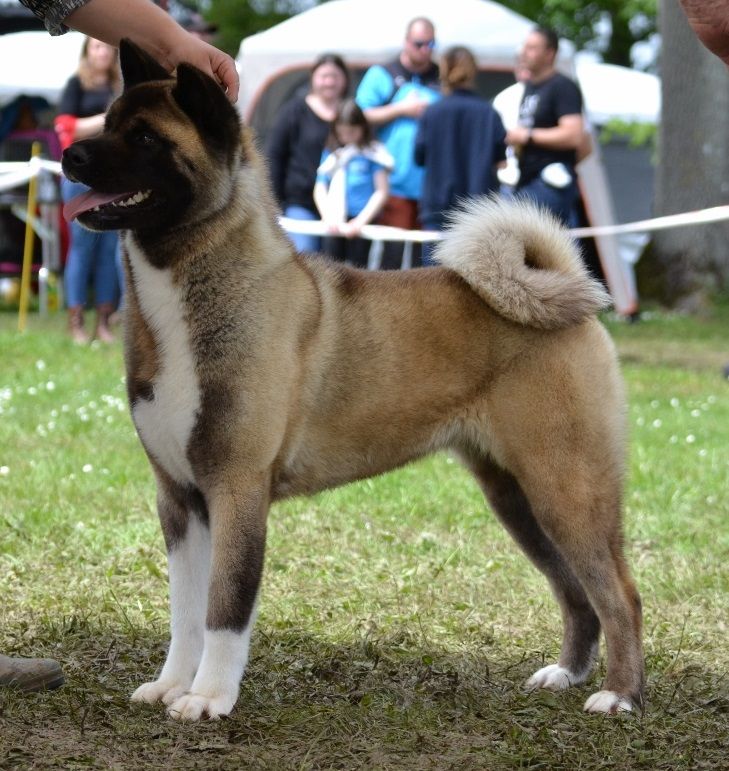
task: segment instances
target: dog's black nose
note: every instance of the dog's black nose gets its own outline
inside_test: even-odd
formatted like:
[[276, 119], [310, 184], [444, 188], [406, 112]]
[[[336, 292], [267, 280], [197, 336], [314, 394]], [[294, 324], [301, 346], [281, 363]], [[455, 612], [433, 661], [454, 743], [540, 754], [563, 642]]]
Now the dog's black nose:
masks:
[[63, 153], [63, 163], [67, 163], [76, 168], [83, 166], [90, 162], [91, 156], [87, 148], [81, 143], [76, 143], [69, 146]]

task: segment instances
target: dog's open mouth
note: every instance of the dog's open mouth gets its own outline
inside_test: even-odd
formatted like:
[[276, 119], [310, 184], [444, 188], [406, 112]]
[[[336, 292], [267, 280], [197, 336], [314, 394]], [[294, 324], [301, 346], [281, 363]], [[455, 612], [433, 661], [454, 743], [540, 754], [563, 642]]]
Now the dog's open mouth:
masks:
[[63, 215], [69, 223], [85, 212], [92, 211], [96, 213], [107, 213], [119, 208], [129, 209], [143, 204], [148, 200], [151, 194], [152, 190], [108, 194], [90, 190], [72, 198], [63, 206]]

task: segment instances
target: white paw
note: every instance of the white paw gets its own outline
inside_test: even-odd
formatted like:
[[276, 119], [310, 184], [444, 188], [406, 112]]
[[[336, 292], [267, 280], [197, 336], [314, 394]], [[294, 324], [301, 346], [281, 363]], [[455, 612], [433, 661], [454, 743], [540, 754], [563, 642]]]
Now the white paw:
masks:
[[597, 692], [589, 697], [584, 706], [584, 711], [592, 713], [615, 714], [619, 712], [631, 712], [633, 708], [631, 701], [613, 691], [603, 690]]
[[210, 697], [190, 692], [183, 695], [168, 707], [168, 713], [172, 718], [183, 721], [198, 721], [205, 718], [216, 720], [229, 714], [233, 708], [237, 697], [224, 695]]
[[152, 704], [160, 701], [166, 704], [169, 704], [180, 698], [188, 689], [189, 687], [173, 681], [160, 679], [152, 682], [146, 683], [137, 688], [131, 697], [131, 701], [142, 702]]
[[569, 670], [557, 664], [551, 664], [540, 669], [532, 675], [526, 683], [525, 687], [528, 691], [532, 691], [541, 688], [553, 691], [557, 691], [566, 689], [583, 681], [585, 678], [581, 679]]

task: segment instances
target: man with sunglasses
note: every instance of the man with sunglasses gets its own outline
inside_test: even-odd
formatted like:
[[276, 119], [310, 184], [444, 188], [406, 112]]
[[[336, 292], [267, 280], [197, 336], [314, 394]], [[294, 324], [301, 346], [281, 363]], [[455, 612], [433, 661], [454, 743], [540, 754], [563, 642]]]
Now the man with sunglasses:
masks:
[[[439, 98], [439, 69], [433, 58], [435, 43], [434, 24], [427, 18], [417, 17], [408, 24], [402, 51], [396, 59], [384, 65], [374, 65], [367, 70], [356, 93], [356, 101], [396, 162], [390, 180], [390, 195], [378, 223], [406, 229], [419, 229], [418, 204], [421, 194], [424, 171], [414, 162], [414, 148], [419, 119], [427, 106]], [[392, 243], [385, 246], [382, 267], [399, 268], [402, 260], [402, 244]]]

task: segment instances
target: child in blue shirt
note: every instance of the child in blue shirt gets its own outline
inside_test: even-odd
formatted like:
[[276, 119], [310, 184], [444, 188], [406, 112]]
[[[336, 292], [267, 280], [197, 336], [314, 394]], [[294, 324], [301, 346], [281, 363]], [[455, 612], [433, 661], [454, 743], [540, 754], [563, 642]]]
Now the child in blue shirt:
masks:
[[394, 165], [393, 159], [382, 143], [374, 140], [371, 128], [362, 111], [353, 99], [343, 103], [332, 125], [328, 141], [321, 158], [314, 190], [314, 199], [321, 216], [332, 236], [325, 239], [324, 250], [333, 258], [366, 268], [370, 242], [359, 237], [362, 227], [373, 222], [382, 209], [389, 194], [389, 175]]

